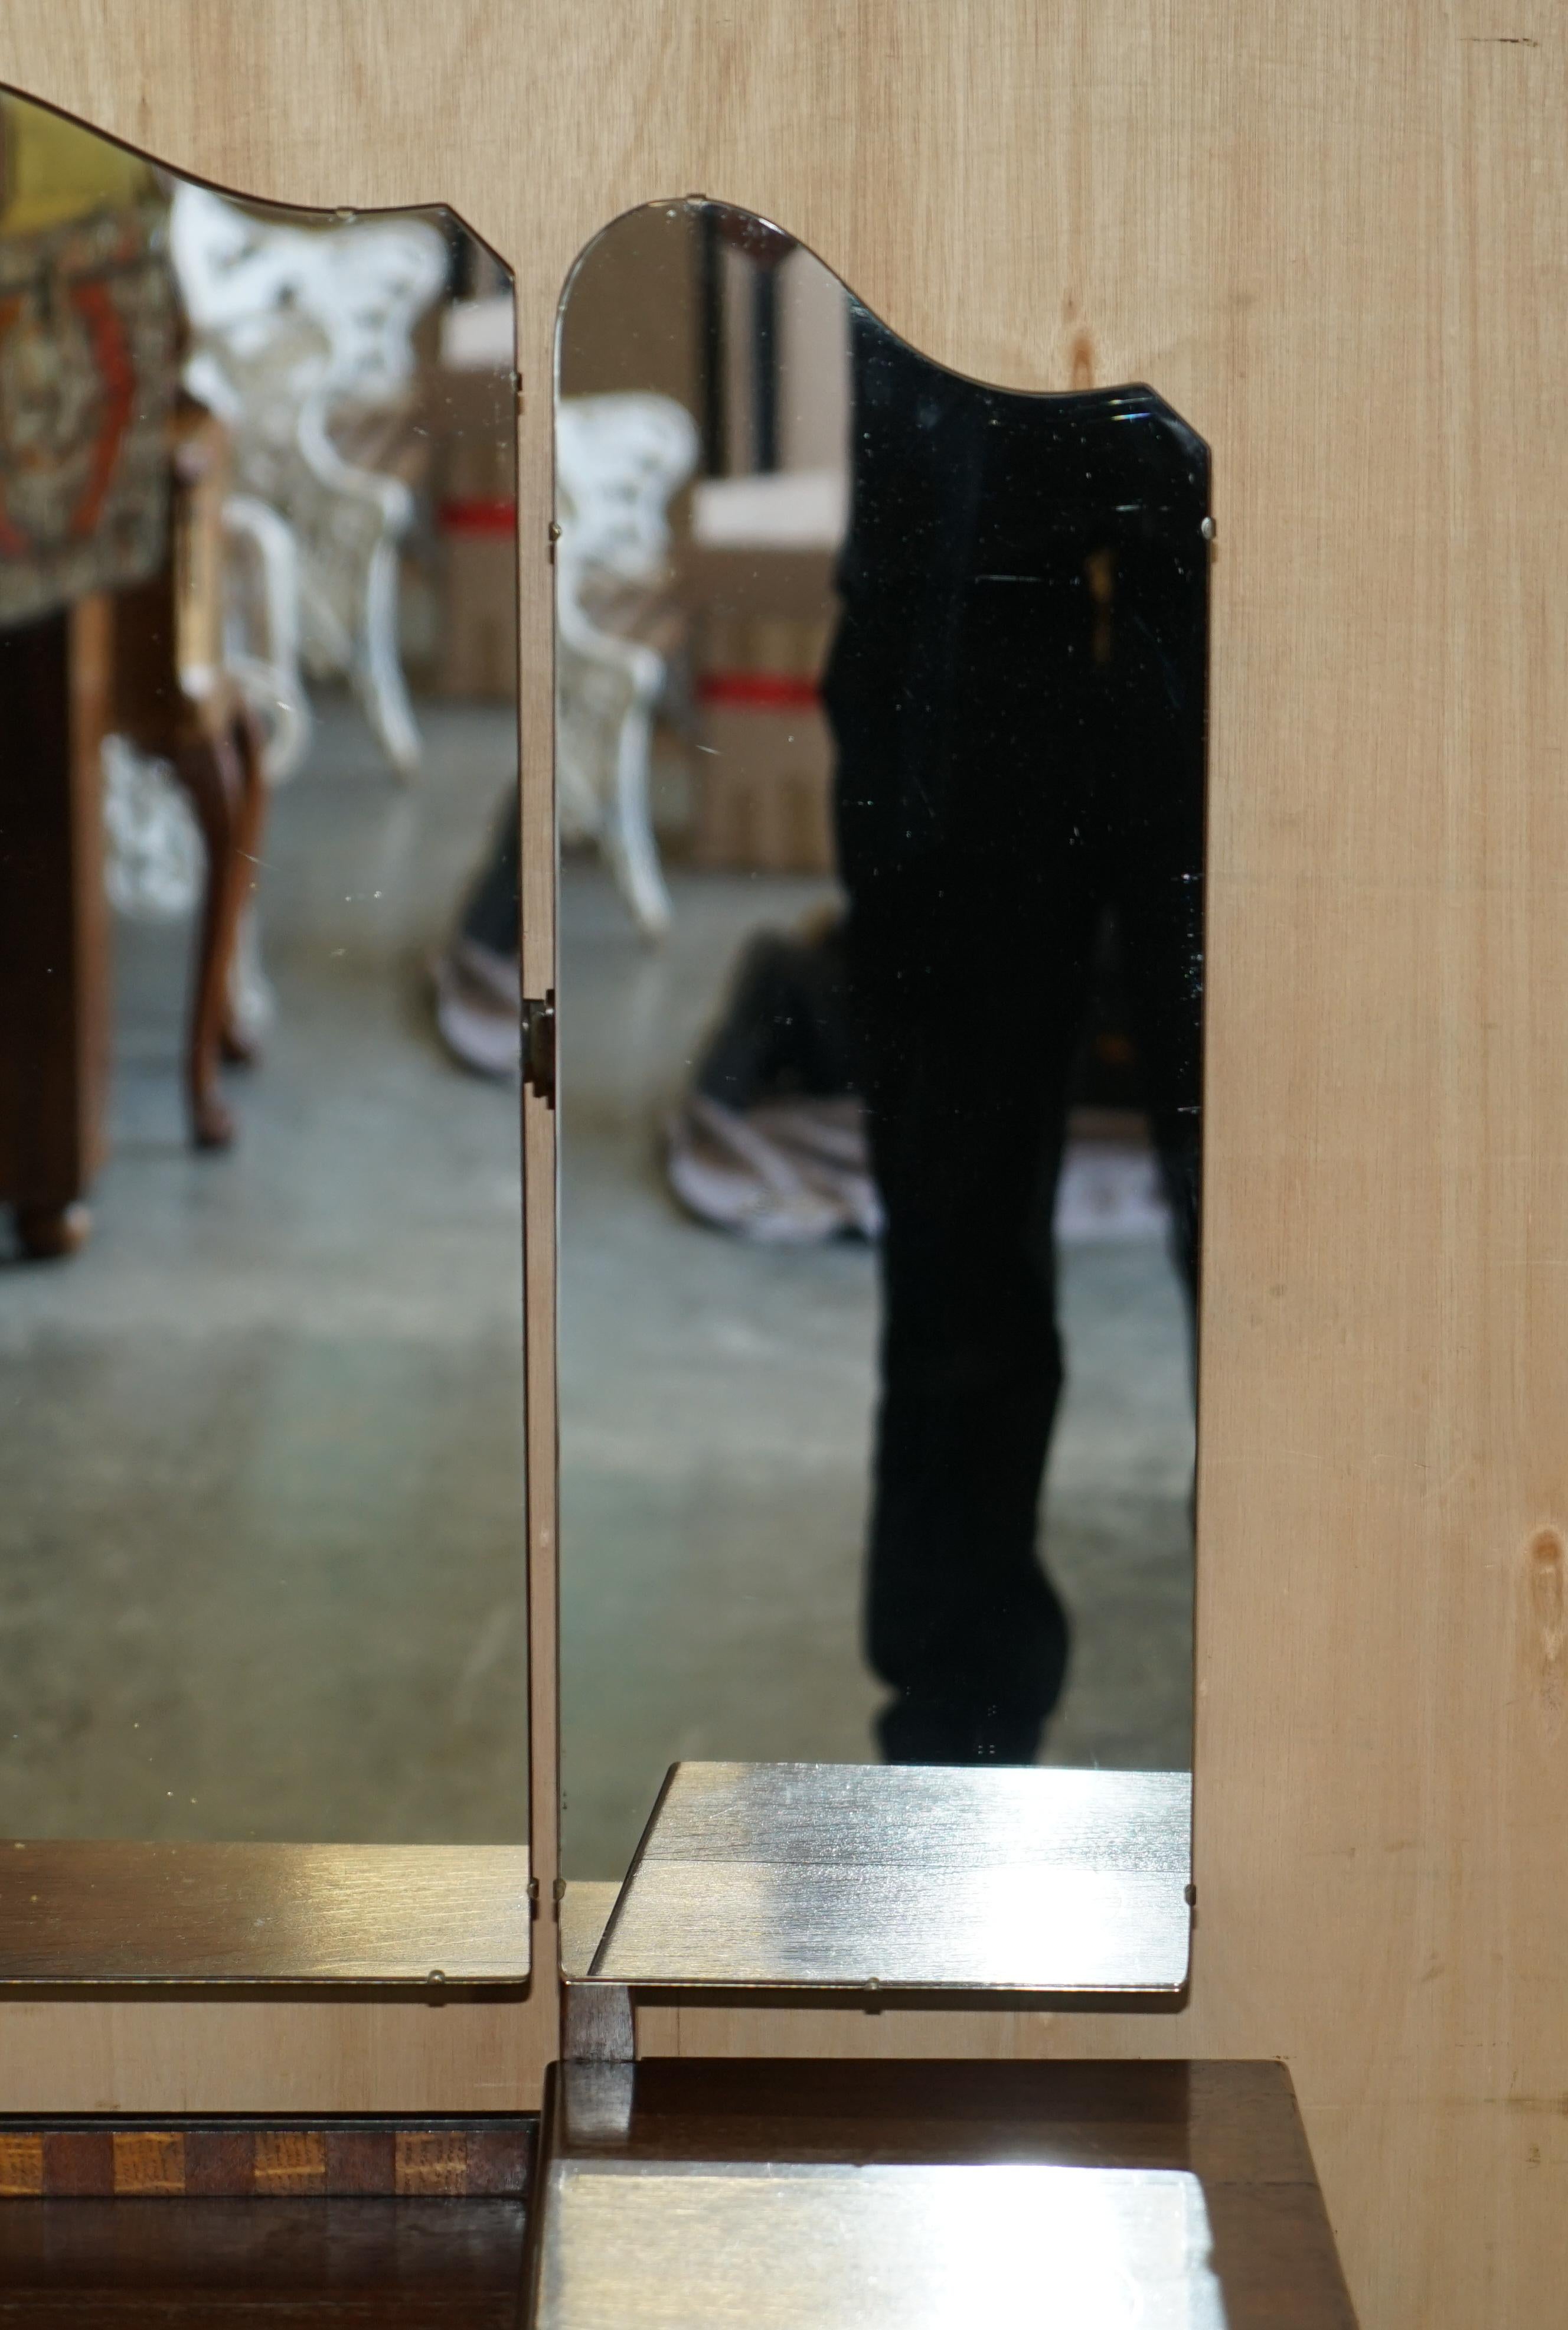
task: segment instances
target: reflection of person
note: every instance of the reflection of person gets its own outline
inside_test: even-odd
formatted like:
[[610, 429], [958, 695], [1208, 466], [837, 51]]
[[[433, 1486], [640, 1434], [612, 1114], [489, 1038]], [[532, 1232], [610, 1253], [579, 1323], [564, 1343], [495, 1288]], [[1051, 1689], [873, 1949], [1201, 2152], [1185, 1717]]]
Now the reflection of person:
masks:
[[868, 1166], [862, 1104], [855, 1089], [846, 987], [845, 939], [842, 909], [827, 905], [794, 932], [754, 932], [739, 959], [721, 1014], [700, 1053], [692, 1082], [667, 1124], [666, 1169], [672, 1193], [693, 1217], [756, 1243], [803, 1245], [846, 1235], [874, 1237], [880, 1231], [880, 1212]]
[[850, 961], [860, 1071], [884, 1218], [881, 1380], [867, 1581], [868, 1656], [896, 1695], [879, 1723], [889, 1761], [1032, 1761], [1066, 1672], [1068, 1624], [1035, 1553], [1037, 1503], [1063, 1372], [1055, 1321], [1051, 1219], [1071, 1073], [1103, 916], [1115, 912], [1148, 1102], [1189, 1286], [1196, 1266], [1207, 454], [1148, 390], [1034, 398], [988, 390], [938, 370], [856, 311], [854, 513], [839, 582], [845, 608], [823, 689], [836, 743], [840, 870], [850, 898]]
[[450, 1052], [465, 1066], [482, 1075], [514, 1075], [519, 1067], [521, 1023], [519, 826], [516, 791], [509, 787], [502, 804], [489, 847], [467, 897], [458, 931], [433, 966], [437, 1028]]

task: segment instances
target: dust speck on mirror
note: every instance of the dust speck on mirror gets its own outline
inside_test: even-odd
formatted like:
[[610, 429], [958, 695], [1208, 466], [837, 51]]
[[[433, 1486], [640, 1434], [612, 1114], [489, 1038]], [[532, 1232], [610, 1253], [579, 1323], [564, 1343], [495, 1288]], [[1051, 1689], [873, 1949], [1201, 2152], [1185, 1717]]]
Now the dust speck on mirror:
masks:
[[562, 299], [555, 417], [561, 1197], [560, 1360], [563, 1865], [570, 1879], [621, 1877], [673, 1762], [1054, 1766], [1178, 1773], [1191, 1766], [1209, 480], [1207, 449], [1154, 390], [1061, 380], [1046, 393], [986, 386], [919, 355], [780, 227], [697, 197], [628, 213], [586, 247]]
[[515, 328], [509, 274], [452, 213], [283, 211], [194, 184], [20, 96], [0, 95], [0, 1832], [31, 1837], [510, 1843], [527, 1835], [516, 920]]

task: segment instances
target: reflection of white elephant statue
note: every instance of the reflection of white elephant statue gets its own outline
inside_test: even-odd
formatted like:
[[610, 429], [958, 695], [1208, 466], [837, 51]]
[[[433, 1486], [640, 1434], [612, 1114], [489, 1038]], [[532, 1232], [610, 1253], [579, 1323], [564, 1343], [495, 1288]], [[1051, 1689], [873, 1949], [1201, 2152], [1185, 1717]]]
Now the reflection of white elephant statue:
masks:
[[695, 424], [683, 406], [659, 394], [612, 393], [562, 400], [556, 418], [557, 798], [561, 838], [597, 840], [641, 932], [656, 938], [669, 925], [670, 902], [658, 861], [650, 810], [652, 722], [665, 680], [665, 659], [653, 646], [609, 628], [599, 610], [619, 589], [649, 591], [666, 579], [669, 551], [668, 504], [695, 469], [700, 443]]
[[415, 366], [411, 327], [444, 289], [448, 247], [436, 227], [420, 220], [364, 221], [312, 230], [257, 217], [204, 188], [182, 184], [172, 203], [171, 248], [194, 336], [186, 384], [231, 429], [239, 490], [229, 512], [241, 614], [231, 659], [270, 734], [269, 773], [279, 778], [298, 763], [308, 732], [298, 659], [316, 676], [346, 675], [385, 753], [401, 775], [413, 772], [420, 749], [398, 657], [398, 544], [414, 512], [407, 483], [373, 464], [401, 433]]

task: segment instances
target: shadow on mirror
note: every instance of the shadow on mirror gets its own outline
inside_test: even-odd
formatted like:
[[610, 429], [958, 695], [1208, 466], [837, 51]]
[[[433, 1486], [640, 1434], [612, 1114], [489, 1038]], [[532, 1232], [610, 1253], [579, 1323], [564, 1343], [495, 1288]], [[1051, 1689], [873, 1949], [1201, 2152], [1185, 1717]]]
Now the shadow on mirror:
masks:
[[741, 212], [698, 201], [632, 212], [587, 247], [562, 301], [556, 416], [562, 1202], [561, 1326], [563, 1867], [574, 1880], [621, 1877], [673, 1762], [1060, 1766], [1181, 1775], [1191, 1765], [1195, 1307], [1199, 1204], [1209, 458], [1202, 442], [1150, 389], [1107, 386], [1040, 396], [989, 388], [922, 358], [784, 233]]
[[516, 970], [492, 937], [515, 913], [515, 355], [511, 279], [451, 213], [285, 213], [199, 187], [21, 98], [0, 95], [0, 1833], [31, 1837], [505, 1843], [527, 1835]]

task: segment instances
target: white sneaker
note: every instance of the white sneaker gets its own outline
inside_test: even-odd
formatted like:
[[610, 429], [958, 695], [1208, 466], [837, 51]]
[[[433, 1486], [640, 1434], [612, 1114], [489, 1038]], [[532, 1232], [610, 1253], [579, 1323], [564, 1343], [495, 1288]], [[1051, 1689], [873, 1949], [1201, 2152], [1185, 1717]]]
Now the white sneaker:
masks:
[[437, 1028], [449, 1053], [465, 1067], [489, 1077], [512, 1078], [519, 1073], [521, 1051], [521, 985], [519, 963], [459, 934], [432, 966]]

